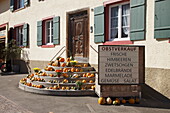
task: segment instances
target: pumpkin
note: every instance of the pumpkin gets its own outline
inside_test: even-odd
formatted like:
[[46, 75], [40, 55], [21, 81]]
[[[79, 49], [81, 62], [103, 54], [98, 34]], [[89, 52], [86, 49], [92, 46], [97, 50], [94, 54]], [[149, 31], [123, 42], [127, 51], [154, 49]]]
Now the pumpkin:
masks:
[[70, 90], [70, 87], [66, 87], [66, 90]]
[[86, 77], [88, 77], [92, 74], [88, 73], [87, 72]]
[[112, 104], [112, 100], [109, 96], [106, 100], [107, 105], [108, 104]]
[[79, 72], [79, 69], [77, 68], [76, 67], [75, 72]]
[[66, 63], [62, 63], [61, 66], [61, 67], [65, 67], [66, 65]]
[[52, 63], [52, 66], [57, 66], [57, 64], [56, 63]]
[[58, 86], [53, 86], [53, 89], [57, 90], [58, 88]]
[[69, 80], [65, 79], [64, 78], [63, 83], [67, 83], [68, 81]]
[[82, 80], [82, 83], [86, 83], [86, 80]]
[[75, 68], [71, 68], [71, 72], [75, 72]]
[[64, 86], [60, 89], [65, 90], [65, 87]]
[[117, 104], [120, 104], [120, 101], [117, 97], [115, 100]]
[[140, 103], [140, 99], [138, 98], [136, 98], [135, 101], [136, 103]]
[[127, 102], [125, 101], [127, 100], [123, 99], [122, 98], [121, 103], [125, 104]]
[[106, 103], [105, 98], [104, 97], [100, 97], [98, 100], [98, 104], [102, 105]]
[[59, 61], [60, 62], [64, 62], [66, 60], [64, 58], [60, 58]]
[[82, 66], [87, 67], [88, 67], [88, 64], [85, 64]]
[[92, 74], [88, 77], [96, 77], [94, 76], [96, 75]]
[[54, 75], [53, 74], [49, 74], [50, 77], [54, 77]]
[[79, 72], [83, 72], [83, 69], [80, 69]]
[[54, 71], [56, 72], [62, 72], [62, 70], [61, 69], [57, 69], [57, 70]]
[[70, 62], [70, 58], [68, 58], [67, 57], [66, 62]]
[[134, 104], [135, 103], [135, 99], [131, 98], [130, 97], [129, 102], [130, 104]]
[[93, 83], [93, 80], [90, 80], [89, 83]]
[[91, 86], [91, 89], [94, 90], [95, 90], [95, 85]]
[[83, 77], [86, 77], [86, 73], [85, 74], [84, 72]]

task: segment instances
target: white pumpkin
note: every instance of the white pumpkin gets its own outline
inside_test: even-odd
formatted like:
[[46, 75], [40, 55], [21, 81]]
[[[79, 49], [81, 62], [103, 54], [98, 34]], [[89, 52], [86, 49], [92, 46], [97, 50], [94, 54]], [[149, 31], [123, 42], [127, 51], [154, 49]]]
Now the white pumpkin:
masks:
[[107, 104], [112, 104], [112, 100], [109, 96], [106, 100]]

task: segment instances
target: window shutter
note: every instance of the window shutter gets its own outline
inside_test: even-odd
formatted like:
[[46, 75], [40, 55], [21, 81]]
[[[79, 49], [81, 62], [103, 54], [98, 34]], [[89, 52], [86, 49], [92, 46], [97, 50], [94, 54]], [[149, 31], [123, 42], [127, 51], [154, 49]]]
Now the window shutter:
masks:
[[42, 45], [42, 21], [38, 21], [37, 24], [37, 45], [40, 46]]
[[53, 20], [53, 44], [60, 44], [60, 17], [58, 16], [56, 17], [54, 17]]
[[28, 29], [28, 24], [24, 24], [23, 29], [23, 46], [28, 46], [28, 31], [29, 27]]
[[24, 0], [24, 5], [25, 7], [29, 5], [29, 0]]
[[14, 11], [14, 0], [10, 0], [10, 10], [11, 12]]
[[146, 7], [145, 2], [147, 1], [143, 0], [130, 0], [130, 8], [131, 6], [130, 15], [130, 22], [131, 20], [130, 25], [130, 40], [144, 40], [145, 38], [145, 18], [146, 20], [145, 10]]
[[170, 0], [156, 0], [155, 3], [155, 22], [154, 37], [157, 38], [170, 38], [170, 12], [169, 14], [170, 6]]
[[94, 42], [97, 43], [104, 42], [104, 6], [101, 6], [94, 8]]

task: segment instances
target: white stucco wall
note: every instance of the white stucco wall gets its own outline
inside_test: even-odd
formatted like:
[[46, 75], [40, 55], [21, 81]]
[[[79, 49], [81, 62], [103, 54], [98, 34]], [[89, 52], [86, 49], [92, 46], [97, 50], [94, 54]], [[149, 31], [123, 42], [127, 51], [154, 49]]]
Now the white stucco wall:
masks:
[[[72, 11], [79, 9], [86, 8], [92, 9], [97, 6], [103, 5], [103, 1], [107, 1], [105, 0], [88, 0], [84, 1], [76, 0], [69, 1], [71, 0], [57, 0], [57, 3], [56, 0], [47, 0], [39, 2], [38, 0], [31, 0], [31, 2], [30, 7], [14, 12], [7, 11], [7, 15], [5, 11], [1, 17], [0, 15], [0, 24], [5, 22], [2, 20], [4, 20], [9, 23], [9, 27], [13, 27], [15, 25], [24, 23], [28, 23], [30, 26], [30, 32], [29, 30], [30, 36], [30, 48], [24, 48], [25, 53], [27, 53], [29, 60], [49, 61], [62, 47], [66, 45], [66, 13]], [[60, 45], [55, 46], [55, 48], [42, 48], [37, 46], [37, 21], [41, 20], [45, 18], [50, 16], [60, 16]], [[90, 49], [90, 56], [89, 54], [90, 60], [88, 61], [94, 64], [97, 64], [97, 53]], [[90, 45], [94, 45], [93, 46], [97, 51], [97, 46], [94, 42], [94, 34], [90, 32], [89, 36], [90, 40]], [[93, 26], [94, 22], [93, 11], [90, 10], [90, 15], [89, 20], [90, 26]], [[0, 1], [1, 5], [8, 4], [8, 8], [9, 6], [9, 0], [8, 1], [2, 0]], [[66, 57], [66, 53], [64, 53], [62, 57]], [[5, 1], [5, 3], [1, 2]]]
[[[30, 36], [30, 48], [24, 48], [24, 49], [28, 56], [28, 58], [24, 58], [30, 60], [49, 61], [59, 50], [59, 49], [66, 45], [66, 13], [68, 12], [78, 10], [76, 9], [88, 8], [90, 9], [89, 24], [91, 26], [93, 26], [94, 22], [94, 13], [91, 9], [95, 8], [94, 7], [103, 5], [103, 2], [108, 0], [88, 0], [84, 1], [80, 0], [56, 0], [47, 0], [39, 2], [38, 0], [31, 0], [31, 2], [30, 6], [24, 9], [14, 12], [10, 12], [9, 8], [10, 2], [10, 0], [0, 0], [0, 25], [9, 22], [9, 27], [13, 27], [15, 25], [23, 23], [28, 23], [30, 26], [30, 32], [29, 30]], [[140, 41], [135, 41], [134, 44], [137, 45], [145, 45], [146, 50], [145, 55], [146, 53], [146, 67], [161, 68], [170, 69], [170, 44], [167, 39], [163, 40], [158, 40], [154, 39], [154, 0], [147, 0], [146, 23], [146, 40]], [[60, 45], [55, 46], [55, 48], [42, 48], [37, 46], [37, 21], [41, 20], [45, 18], [50, 16], [60, 16]], [[98, 62], [98, 55], [93, 49], [89, 48], [89, 63], [93, 64], [97, 64]], [[98, 44], [94, 44], [94, 31], [93, 33], [89, 33], [90, 45], [92, 45], [98, 52]], [[63, 57], [66, 57], [66, 54], [64, 52]]]
[[154, 18], [155, 12], [154, 14], [155, 6], [155, 0], [147, 0], [147, 5], [146, 10], [147, 8], [146, 15], [146, 40], [142, 41], [135, 41], [135, 44], [138, 45], [145, 45], [145, 61], [146, 67], [155, 68], [159, 68], [170, 69], [170, 46], [169, 39], [160, 40], [154, 39]]

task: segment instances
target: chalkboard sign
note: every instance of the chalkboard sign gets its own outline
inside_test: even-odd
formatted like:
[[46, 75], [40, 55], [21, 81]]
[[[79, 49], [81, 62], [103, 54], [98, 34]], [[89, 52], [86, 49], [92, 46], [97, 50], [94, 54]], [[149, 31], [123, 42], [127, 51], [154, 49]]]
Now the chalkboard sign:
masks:
[[105, 84], [139, 84], [140, 80], [139, 79], [139, 64], [140, 60], [139, 51], [139, 46], [123, 46], [105, 45], [99, 45], [99, 56], [98, 58], [99, 64], [98, 68], [99, 74], [98, 82], [100, 85]]

